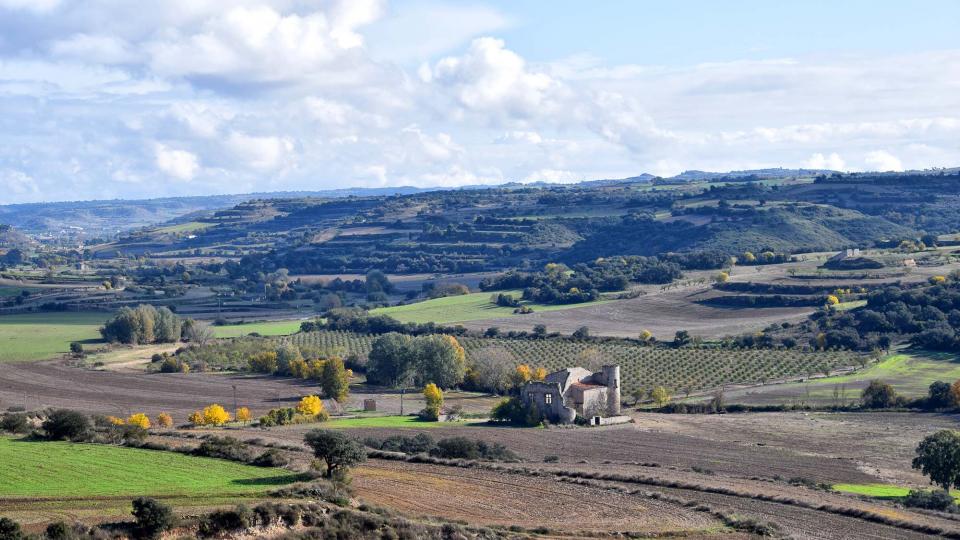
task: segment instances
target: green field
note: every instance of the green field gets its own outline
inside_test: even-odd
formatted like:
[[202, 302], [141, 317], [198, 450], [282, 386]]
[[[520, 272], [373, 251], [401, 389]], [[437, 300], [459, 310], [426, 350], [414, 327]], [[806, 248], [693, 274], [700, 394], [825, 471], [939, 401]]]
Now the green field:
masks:
[[22, 361], [31, 361], [52, 358], [69, 351], [69, 344], [74, 341], [85, 342], [97, 341], [101, 338], [98, 329], [110, 315], [103, 313], [37, 313], [0, 316], [0, 363]]
[[950, 382], [960, 379], [960, 359], [956, 355], [926, 351], [912, 351], [891, 355], [866, 368], [849, 374], [813, 379], [808, 382], [773, 385], [759, 389], [751, 389], [744, 397], [734, 393], [729, 396], [732, 402], [757, 404], [776, 403], [785, 403], [798, 400], [808, 403], [828, 403], [834, 400], [834, 390], [842, 386], [847, 390], [844, 402], [859, 399], [860, 390], [872, 380], [879, 379], [891, 384], [897, 393], [909, 397], [919, 397], [927, 395], [930, 383], [938, 380]]
[[31, 442], [0, 437], [0, 498], [41, 498], [135, 496], [174, 496], [217, 495], [262, 493], [272, 488], [299, 480], [297, 475], [284, 470], [255, 467], [223, 460], [187, 456], [179, 453], [90, 444], [59, 442]]
[[[374, 309], [370, 313], [388, 315], [403, 322], [448, 324], [452, 323], [503, 317], [523, 317], [513, 313], [514, 308], [497, 306], [490, 301], [491, 292], [483, 292], [433, 299], [406, 305]], [[614, 301], [601, 299], [593, 302], [576, 304], [552, 305], [522, 302], [536, 312], [555, 311]], [[520, 291], [505, 291], [518, 297]]]
[[[878, 498], [898, 498], [907, 496], [910, 492], [910, 488], [903, 487], [886, 484], [836, 484], [832, 486], [835, 491]], [[960, 492], [951, 489], [951, 494], [956, 499], [960, 496]]]
[[214, 223], [197, 222], [189, 222], [167, 226], [156, 229], [156, 232], [169, 233], [185, 233], [203, 230], [214, 225]]
[[237, 324], [218, 326], [213, 327], [214, 333], [217, 338], [227, 338], [243, 336], [253, 333], [257, 333], [264, 336], [272, 336], [289, 335], [298, 332], [302, 321], [300, 320], [283, 320], [281, 321], [273, 321]]

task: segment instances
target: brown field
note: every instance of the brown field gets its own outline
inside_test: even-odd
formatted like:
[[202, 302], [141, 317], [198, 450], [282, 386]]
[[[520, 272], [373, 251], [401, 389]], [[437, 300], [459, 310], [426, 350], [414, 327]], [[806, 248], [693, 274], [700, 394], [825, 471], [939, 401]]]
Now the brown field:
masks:
[[738, 334], [761, 329], [772, 323], [801, 320], [815, 310], [809, 307], [787, 308], [724, 308], [702, 305], [695, 302], [709, 292], [709, 288], [700, 286], [662, 292], [656, 291], [640, 297], [585, 307], [538, 313], [515, 317], [480, 320], [462, 323], [465, 327], [479, 329], [497, 326], [503, 331], [516, 330], [530, 330], [537, 324], [546, 324], [548, 331], [570, 333], [582, 326], [587, 326], [593, 334], [635, 338], [645, 328], [662, 340], [672, 339], [675, 332], [681, 330], [709, 339]]

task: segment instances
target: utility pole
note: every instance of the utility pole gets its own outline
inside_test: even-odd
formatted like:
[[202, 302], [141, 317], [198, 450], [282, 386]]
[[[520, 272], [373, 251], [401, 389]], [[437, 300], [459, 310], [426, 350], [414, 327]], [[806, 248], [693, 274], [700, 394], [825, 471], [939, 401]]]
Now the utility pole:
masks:
[[404, 416], [404, 402], [405, 388], [401, 388], [400, 393], [400, 416]]
[[233, 393], [234, 411], [235, 415], [238, 409], [237, 405], [237, 387], [234, 383], [234, 385], [232, 385]]

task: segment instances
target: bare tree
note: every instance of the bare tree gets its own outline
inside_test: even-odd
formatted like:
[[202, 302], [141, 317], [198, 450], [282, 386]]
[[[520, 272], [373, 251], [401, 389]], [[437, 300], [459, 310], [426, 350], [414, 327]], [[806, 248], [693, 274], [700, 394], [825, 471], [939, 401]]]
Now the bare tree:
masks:
[[209, 323], [201, 321], [194, 321], [194, 323], [188, 327], [187, 337], [189, 341], [198, 345], [203, 346], [209, 343], [215, 337], [213, 328]]

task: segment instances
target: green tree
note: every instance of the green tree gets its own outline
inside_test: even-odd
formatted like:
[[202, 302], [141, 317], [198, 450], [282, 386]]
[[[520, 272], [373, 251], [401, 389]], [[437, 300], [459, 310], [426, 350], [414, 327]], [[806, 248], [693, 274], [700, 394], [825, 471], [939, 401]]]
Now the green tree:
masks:
[[895, 391], [891, 385], [880, 380], [871, 380], [867, 387], [861, 392], [861, 402], [863, 407], [872, 409], [887, 408], [893, 406], [897, 400], [897, 396]]
[[393, 285], [382, 271], [378, 270], [371, 270], [366, 274], [365, 285], [367, 293], [389, 293], [393, 291]]
[[77, 441], [86, 439], [90, 434], [92, 429], [92, 425], [88, 417], [81, 413], [67, 409], [59, 409], [52, 412], [43, 423], [42, 427], [48, 439], [55, 440], [66, 440]]
[[366, 458], [366, 453], [362, 445], [340, 431], [315, 429], [305, 435], [304, 441], [314, 452], [315, 457], [324, 461], [326, 465], [326, 477], [331, 478], [352, 466], [364, 462]]
[[304, 362], [301, 350], [294, 344], [287, 343], [278, 348], [276, 352], [276, 357], [277, 361], [276, 372], [281, 375], [287, 376], [293, 374], [290, 366]]
[[395, 387], [408, 385], [413, 369], [413, 359], [410, 346], [412, 338], [402, 334], [391, 332], [379, 337], [372, 343], [371, 350], [368, 355], [367, 372], [367, 379], [374, 384]]
[[934, 408], [943, 408], [955, 406], [954, 397], [951, 391], [951, 386], [949, 383], [941, 381], [936, 381], [930, 384], [928, 394], [928, 401], [930, 406]]
[[337, 357], [331, 357], [324, 362], [321, 374], [321, 388], [325, 396], [338, 402], [343, 402], [349, 394], [349, 377], [342, 358]]
[[466, 368], [465, 351], [454, 337], [443, 335], [429, 335], [416, 338], [411, 345], [416, 367], [414, 375], [415, 383], [419, 386], [424, 386], [429, 383], [433, 383], [442, 388], [452, 388], [460, 384], [464, 379]]
[[664, 386], [658, 386], [652, 390], [650, 394], [651, 399], [656, 403], [657, 407], [663, 407], [670, 401], [671, 397], [668, 391]]
[[21, 540], [25, 537], [20, 525], [14, 520], [4, 517], [0, 517], [0, 540]]
[[952, 430], [942, 430], [923, 439], [916, 449], [916, 456], [912, 462], [912, 468], [921, 470], [922, 473], [930, 478], [931, 483], [939, 486], [945, 490], [952, 488], [960, 488], [960, 432]]

